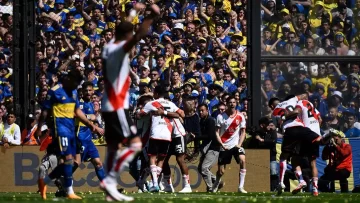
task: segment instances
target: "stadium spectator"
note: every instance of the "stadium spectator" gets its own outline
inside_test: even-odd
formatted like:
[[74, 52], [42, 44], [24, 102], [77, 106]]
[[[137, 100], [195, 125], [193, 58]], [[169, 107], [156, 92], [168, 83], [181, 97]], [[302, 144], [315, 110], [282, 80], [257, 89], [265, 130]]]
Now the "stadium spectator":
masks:
[[20, 145], [21, 143], [21, 134], [20, 127], [15, 123], [16, 119], [16, 117], [14, 113], [12, 112], [8, 112], [7, 115], [6, 122], [4, 125], [4, 133], [2, 139], [2, 143], [6, 149], [10, 147], [10, 145]]
[[324, 175], [319, 179], [325, 181], [330, 181], [330, 188], [328, 188], [322, 184], [322, 188], [320, 190], [324, 192], [335, 192], [335, 185], [334, 180], [340, 180], [341, 192], [348, 193], [348, 183], [347, 179], [350, 175], [352, 170], [352, 154], [351, 145], [344, 142], [345, 135], [340, 131], [336, 131], [338, 135], [332, 139], [330, 143], [324, 147], [322, 154], [322, 160], [330, 160], [324, 171]]
[[31, 113], [27, 115], [27, 124], [26, 128], [22, 130], [21, 135], [21, 144], [24, 145], [39, 145], [40, 143], [40, 141], [38, 137], [35, 137], [35, 132], [37, 128], [37, 120], [35, 115]]
[[260, 149], [269, 149], [270, 151], [270, 179], [271, 191], [275, 190], [278, 184], [278, 172], [276, 158], [276, 153], [277, 155], [276, 148], [277, 134], [275, 125], [274, 125], [273, 121], [266, 117], [262, 117], [259, 121], [260, 130], [253, 132], [252, 138], [249, 144], [249, 148]]

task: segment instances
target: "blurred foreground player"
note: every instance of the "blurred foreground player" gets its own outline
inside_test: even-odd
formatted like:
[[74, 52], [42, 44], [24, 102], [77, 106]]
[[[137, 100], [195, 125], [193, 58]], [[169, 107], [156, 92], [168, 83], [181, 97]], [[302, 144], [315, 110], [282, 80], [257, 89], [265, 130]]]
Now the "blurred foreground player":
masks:
[[[131, 82], [130, 78], [129, 53], [134, 46], [146, 35], [152, 23], [154, 18], [160, 14], [160, 10], [158, 6], [154, 4], [150, 7], [152, 12], [142, 23], [134, 36], [134, 26], [129, 22], [124, 21], [117, 25], [115, 32], [115, 39], [112, 39], [105, 47], [103, 52], [104, 78], [106, 89], [103, 96], [102, 106], [103, 116], [105, 123], [105, 137], [108, 149], [108, 154], [107, 167], [109, 172], [105, 179], [100, 183], [100, 187], [106, 192], [106, 200], [111, 201], [115, 200], [120, 201], [131, 201], [134, 199], [118, 192], [117, 187], [117, 179], [126, 166], [131, 162], [137, 153], [141, 151], [142, 147], [141, 138], [136, 135], [136, 127], [133, 123], [129, 115], [129, 89]], [[144, 8], [144, 4], [136, 4], [135, 8], [140, 9]], [[129, 146], [123, 150], [120, 150], [119, 145], [124, 144]]]

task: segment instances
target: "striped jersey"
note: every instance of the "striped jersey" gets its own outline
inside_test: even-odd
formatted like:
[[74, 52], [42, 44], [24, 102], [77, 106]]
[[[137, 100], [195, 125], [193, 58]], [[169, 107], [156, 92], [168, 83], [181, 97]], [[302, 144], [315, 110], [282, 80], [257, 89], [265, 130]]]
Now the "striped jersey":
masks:
[[174, 123], [172, 135], [173, 138], [184, 136], [186, 135], [186, 132], [184, 127], [179, 118], [174, 118], [173, 120], [174, 122], [172, 123]]
[[105, 85], [106, 89], [103, 95], [102, 102], [102, 112], [111, 112], [116, 111], [120, 109], [129, 109], [129, 88], [131, 83], [130, 74], [130, 68], [129, 53], [125, 52], [124, 47], [127, 41], [122, 41], [116, 45], [114, 38], [105, 46], [103, 51], [104, 71], [103, 70]]
[[[229, 116], [226, 112], [224, 112], [218, 115], [216, 121], [216, 126], [221, 129], [220, 130], [220, 136], [221, 140], [225, 146], [229, 149], [230, 149], [238, 145], [240, 136], [240, 130], [246, 128], [246, 121], [242, 113], [238, 112], [233, 117]], [[223, 150], [225, 149], [220, 149]]]
[[273, 116], [276, 117], [280, 117], [280, 118], [285, 121], [283, 122], [282, 127], [283, 131], [287, 128], [291, 127], [300, 126], [304, 127], [304, 125], [300, 118], [291, 119], [285, 120], [285, 113], [288, 112], [294, 111], [298, 101], [299, 101], [298, 97], [294, 97], [290, 99], [282, 102], [277, 105], [273, 111]]
[[[165, 116], [158, 116], [152, 115], [150, 137], [150, 139], [162, 140], [171, 141], [171, 135], [173, 131], [173, 125], [174, 127], [173, 119]], [[149, 114], [154, 111], [156, 111], [160, 108], [163, 108], [165, 111], [170, 112], [176, 112], [181, 111], [175, 104], [170, 101], [164, 99], [164, 98], [160, 98], [158, 99], [147, 103], [141, 111], [141, 114]]]
[[319, 135], [320, 135], [320, 127], [319, 118], [320, 114], [318, 110], [314, 107], [312, 103], [307, 100], [301, 100], [297, 102], [296, 108], [298, 108], [302, 110], [302, 112], [299, 116], [299, 117], [302, 121], [304, 123], [305, 127], [307, 127]]

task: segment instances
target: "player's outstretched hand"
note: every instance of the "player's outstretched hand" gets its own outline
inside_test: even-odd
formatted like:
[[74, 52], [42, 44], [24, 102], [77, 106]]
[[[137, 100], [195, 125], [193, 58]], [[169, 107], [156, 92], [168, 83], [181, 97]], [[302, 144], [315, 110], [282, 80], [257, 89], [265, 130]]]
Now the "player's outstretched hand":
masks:
[[103, 129], [99, 127], [95, 127], [95, 131], [102, 136], [104, 135], [104, 129]]

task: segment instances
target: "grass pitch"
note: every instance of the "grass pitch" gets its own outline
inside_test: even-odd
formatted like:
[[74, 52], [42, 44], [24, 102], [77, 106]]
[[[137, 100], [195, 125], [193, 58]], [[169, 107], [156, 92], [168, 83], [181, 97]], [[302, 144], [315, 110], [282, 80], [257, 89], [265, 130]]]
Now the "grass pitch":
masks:
[[[280, 196], [276, 196], [275, 193], [251, 193], [247, 194], [233, 193], [225, 193], [222, 192], [218, 193], [199, 193], [183, 194], [175, 193], [171, 194], [167, 193], [163, 193], [127, 194], [136, 198], [135, 202], [148, 203], [208, 203], [212, 202], [225, 203], [273, 203], [280, 203], [284, 202], [293, 203], [302, 203], [306, 202], [317, 203], [339, 203], [360, 202], [360, 194], [346, 194], [324, 193], [321, 194], [317, 197], [312, 197], [310, 193], [304, 193], [296, 195], [293, 195], [289, 193], [284, 193]], [[0, 203], [20, 203], [41, 202], [67, 202], [100, 203], [105, 202], [103, 193], [77, 193], [85, 199], [82, 200], [73, 200], [71, 201], [64, 198], [57, 198], [52, 194], [48, 194], [48, 200], [43, 201], [37, 193], [0, 193]]]

